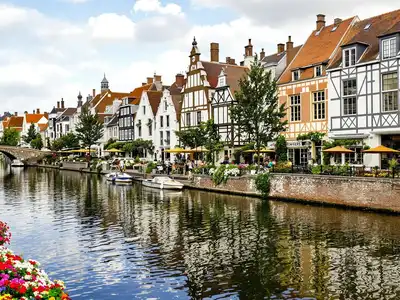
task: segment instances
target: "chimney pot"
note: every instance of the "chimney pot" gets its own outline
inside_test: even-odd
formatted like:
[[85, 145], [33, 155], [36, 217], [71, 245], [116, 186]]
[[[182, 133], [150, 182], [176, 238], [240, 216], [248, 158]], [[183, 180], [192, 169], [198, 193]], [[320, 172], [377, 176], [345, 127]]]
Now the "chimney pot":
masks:
[[92, 92], [92, 97], [94, 98], [96, 95], [96, 89], [93, 89]]
[[251, 43], [251, 39], [248, 40], [248, 44], [249, 45], [245, 46], [245, 57], [252, 57], [253, 55], [253, 47]]
[[318, 14], [317, 17], [316, 26], [316, 30], [319, 31], [325, 26], [325, 15], [321, 14]]
[[60, 108], [60, 103], [61, 102], [57, 101], [57, 108]]
[[175, 81], [178, 87], [183, 87], [184, 85], [184, 75], [179, 73], [175, 75], [177, 76], [176, 77]]
[[161, 82], [161, 80], [162, 76], [160, 75], [154, 75], [154, 81], [157, 82]]
[[142, 82], [142, 86], [145, 86], [147, 83], [146, 82]]
[[219, 62], [219, 44], [214, 42], [210, 44], [210, 56], [211, 62]]
[[265, 59], [265, 52], [263, 47], [262, 50], [260, 53], [260, 59], [261, 61], [264, 57]]
[[65, 108], [64, 105], [64, 101], [62, 97], [61, 102], [61, 108], [64, 109]]
[[151, 77], [147, 77], [147, 84], [152, 84], [153, 82], [153, 78]]
[[277, 46], [277, 49], [278, 53], [281, 53], [285, 51], [285, 45], [283, 43], [279, 43]]
[[341, 23], [342, 21], [342, 19], [340, 18], [335, 18], [334, 21], [334, 25], [337, 25]]
[[40, 109], [38, 107], [36, 110], [36, 114], [40, 114]]
[[[35, 114], [35, 110], [34, 109], [32, 113]], [[26, 113], [28, 113], [27, 111]]]
[[18, 116], [18, 112], [14, 112], [14, 115], [17, 116]]
[[236, 65], [235, 59], [233, 58], [230, 59], [230, 64], [235, 65]]
[[286, 50], [288, 51], [292, 49], [293, 49], [293, 43], [291, 39], [291, 36], [288, 36], [288, 41], [286, 43]]

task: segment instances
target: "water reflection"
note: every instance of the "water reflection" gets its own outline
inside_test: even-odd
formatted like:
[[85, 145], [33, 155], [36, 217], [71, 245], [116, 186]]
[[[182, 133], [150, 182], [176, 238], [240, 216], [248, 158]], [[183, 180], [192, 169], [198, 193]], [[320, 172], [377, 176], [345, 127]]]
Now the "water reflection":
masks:
[[6, 170], [0, 174], [0, 218], [8, 222], [13, 230], [12, 248], [42, 262], [52, 277], [65, 279], [73, 299], [87, 299], [178, 298], [228, 298], [263, 299], [291, 288], [299, 291], [302, 296], [313, 296], [319, 299], [400, 299], [400, 232], [400, 217], [278, 202], [265, 202], [255, 199], [222, 195], [196, 191], [166, 192], [133, 186], [115, 186], [98, 177], [78, 173], [53, 170], [29, 169], [10, 173]]

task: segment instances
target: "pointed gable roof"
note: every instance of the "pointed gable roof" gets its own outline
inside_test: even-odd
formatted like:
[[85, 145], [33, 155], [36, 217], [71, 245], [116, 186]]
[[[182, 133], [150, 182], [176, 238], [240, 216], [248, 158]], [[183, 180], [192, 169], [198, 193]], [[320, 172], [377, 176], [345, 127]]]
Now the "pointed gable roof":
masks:
[[23, 126], [24, 117], [22, 116], [12, 116], [8, 118], [4, 127], [7, 128], [13, 128], [19, 131], [21, 131]]
[[139, 104], [142, 94], [142, 93], [147, 91], [152, 88], [152, 83], [148, 84], [146, 84], [136, 88], [131, 92], [129, 93], [128, 97], [131, 98], [133, 99], [131, 101], [130, 99], [130, 104], [137, 105]]
[[26, 115], [25, 113], [25, 119], [26, 123], [38, 123], [44, 116], [47, 120], [48, 116], [47, 118], [46, 114], [31, 114], [27, 113]]
[[148, 100], [152, 110], [154, 117], [157, 113], [158, 107], [159, 107], [162, 96], [162, 92], [160, 91], [147, 91]]
[[[298, 52], [296, 56], [282, 74], [278, 82], [280, 84], [288, 83], [292, 81], [292, 70], [301, 69], [308, 69], [316, 65], [323, 64], [327, 64], [337, 49], [343, 38], [348, 31], [351, 25], [355, 20], [355, 16], [342, 21], [338, 25], [333, 24], [323, 27], [320, 31], [314, 30], [305, 43]], [[313, 78], [314, 74], [314, 70], [305, 70], [301, 75], [300, 80], [309, 79]], [[332, 30], [335, 26], [336, 30]]]
[[239, 80], [245, 73], [248, 69], [247, 67], [228, 64], [216, 62], [201, 61], [202, 64], [207, 74], [207, 80], [212, 88], [216, 88], [218, 84], [218, 78], [221, 72], [223, 67], [225, 72], [227, 76], [227, 83], [233, 90], [237, 89]]
[[[367, 62], [376, 59], [379, 54], [379, 36], [386, 36], [384, 35], [395, 33], [400, 31], [400, 9], [359, 21], [353, 25], [351, 29], [345, 38], [341, 46], [344, 47], [357, 43], [363, 44], [368, 46], [358, 62]], [[339, 67], [342, 61], [342, 51], [338, 51], [329, 67], [330, 68], [334, 68]], [[368, 29], [366, 25], [370, 25]]]

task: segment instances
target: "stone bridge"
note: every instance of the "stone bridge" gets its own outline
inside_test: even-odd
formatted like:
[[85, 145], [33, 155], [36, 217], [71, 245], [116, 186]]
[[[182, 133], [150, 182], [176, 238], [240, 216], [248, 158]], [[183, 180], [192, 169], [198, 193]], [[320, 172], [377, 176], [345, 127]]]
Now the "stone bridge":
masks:
[[51, 152], [42, 151], [34, 149], [28, 148], [17, 147], [0, 145], [0, 152], [12, 160], [17, 159], [25, 163], [37, 163], [37, 161], [43, 158], [43, 157]]

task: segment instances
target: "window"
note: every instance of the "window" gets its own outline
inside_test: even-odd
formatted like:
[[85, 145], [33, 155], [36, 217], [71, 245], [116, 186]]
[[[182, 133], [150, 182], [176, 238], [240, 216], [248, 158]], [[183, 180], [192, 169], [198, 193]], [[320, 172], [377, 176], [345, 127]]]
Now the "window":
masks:
[[166, 126], [169, 127], [170, 125], [169, 119], [169, 115], [167, 115], [166, 118]]
[[149, 136], [152, 136], [152, 125], [150, 122], [148, 128], [149, 132]]
[[67, 125], [69, 124], [65, 125], [65, 132], [69, 132], [69, 125]]
[[357, 113], [357, 96], [356, 98], [357, 91], [357, 87], [356, 80], [353, 79], [349, 80], [343, 81], [343, 115], [353, 115]]
[[167, 101], [164, 101], [164, 111], [167, 111], [168, 106]]
[[292, 72], [293, 77], [293, 81], [299, 80], [300, 74], [299, 75], [300, 71], [298, 70]]
[[142, 128], [140, 124], [138, 127], [138, 136], [141, 137], [142, 133]]
[[221, 76], [219, 79], [219, 83], [218, 86], [223, 87], [221, 86], [225, 86], [225, 76]]
[[164, 143], [163, 135], [163, 131], [160, 131], [160, 145], [162, 146]]
[[314, 120], [321, 120], [325, 119], [326, 115], [325, 100], [325, 92], [323, 91], [320, 91], [313, 93], [313, 107], [314, 117], [313, 115]]
[[147, 107], [143, 106], [143, 115], [147, 114], [146, 113], [146, 108]]
[[167, 145], [170, 145], [170, 131], [166, 131], [166, 141]]
[[383, 57], [383, 59], [390, 58], [396, 56], [397, 49], [396, 42], [396, 38], [391, 38], [382, 41]]
[[322, 66], [316, 66], [315, 69], [315, 76], [317, 77], [322, 76]]
[[186, 126], [191, 126], [191, 117], [190, 113], [186, 113]]
[[163, 126], [163, 116], [160, 116], [160, 128], [164, 127]]
[[301, 116], [300, 112], [301, 106], [300, 99], [300, 95], [298, 94], [296, 95], [294, 95], [290, 96], [290, 110], [291, 118], [290, 118], [292, 122], [299, 121], [301, 120]]
[[385, 112], [390, 111], [394, 111], [398, 110], [399, 107], [398, 102], [398, 74], [396, 73], [390, 73], [388, 74], [383, 74], [382, 77], [382, 85], [383, 89], [382, 93], [383, 99], [383, 106], [382, 110]]
[[368, 30], [371, 26], [371, 24], [369, 23], [365, 25], [364, 30]]
[[201, 118], [201, 111], [198, 111], [197, 114], [197, 123], [199, 126], [202, 121]]
[[347, 67], [352, 66], [356, 64], [356, 50], [355, 48], [351, 48], [351, 49], [344, 50], [344, 66]]

